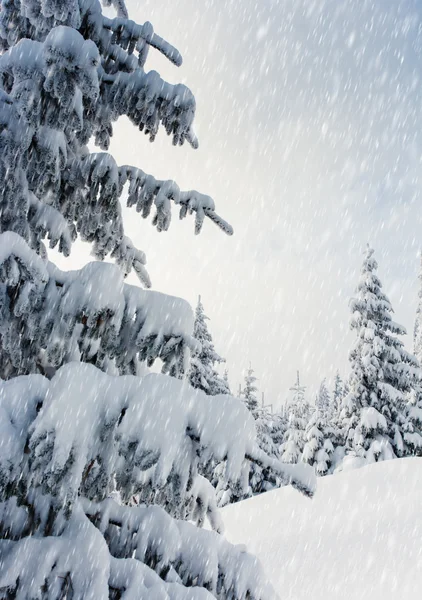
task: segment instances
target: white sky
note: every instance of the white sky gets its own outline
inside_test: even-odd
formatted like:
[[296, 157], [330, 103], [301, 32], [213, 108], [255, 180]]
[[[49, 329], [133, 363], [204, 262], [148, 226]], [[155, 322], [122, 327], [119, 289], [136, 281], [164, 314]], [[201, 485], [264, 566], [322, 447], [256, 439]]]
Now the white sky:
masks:
[[[347, 375], [347, 356], [353, 338], [348, 329], [348, 301], [356, 285], [364, 247], [368, 241], [375, 247], [380, 277], [396, 311], [396, 318], [412, 331], [417, 291], [418, 251], [421, 245], [421, 99], [422, 9], [418, 0], [207, 0], [128, 0], [130, 15], [136, 22], [152, 21], [155, 31], [175, 45], [185, 58], [179, 70], [152, 50], [147, 64], [169, 81], [187, 83], [197, 99], [196, 129], [200, 140], [200, 150], [173, 147], [163, 131], [152, 145], [125, 120], [117, 123], [111, 150], [119, 164], [133, 164], [160, 178], [175, 179], [182, 189], [195, 188], [214, 197], [219, 213], [235, 227], [235, 236], [227, 237], [208, 221], [200, 237], [193, 236], [193, 219], [179, 223], [176, 210], [169, 233], [159, 234], [133, 210], [126, 210], [127, 233], [146, 254], [154, 288], [186, 299], [194, 305], [201, 294], [217, 350], [226, 357], [232, 389], [236, 389], [250, 360], [268, 401], [278, 406], [284, 401], [299, 369], [312, 394], [323, 377], [333, 378], [336, 368]], [[78, 249], [71, 260], [73, 268], [86, 259]]]

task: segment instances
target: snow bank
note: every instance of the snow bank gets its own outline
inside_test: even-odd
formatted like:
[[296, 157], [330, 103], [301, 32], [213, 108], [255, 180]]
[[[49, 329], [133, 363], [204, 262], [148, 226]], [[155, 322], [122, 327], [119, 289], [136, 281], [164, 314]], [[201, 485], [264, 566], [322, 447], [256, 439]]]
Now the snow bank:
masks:
[[226, 508], [222, 511], [228, 539], [234, 543], [247, 543], [248, 551], [257, 555], [262, 562], [277, 592], [283, 600], [360, 600], [365, 597], [374, 600], [416, 600], [421, 597], [422, 581], [422, 458], [409, 458], [374, 464], [361, 469], [321, 479], [314, 499], [310, 501], [294, 492], [290, 487], [276, 490]]

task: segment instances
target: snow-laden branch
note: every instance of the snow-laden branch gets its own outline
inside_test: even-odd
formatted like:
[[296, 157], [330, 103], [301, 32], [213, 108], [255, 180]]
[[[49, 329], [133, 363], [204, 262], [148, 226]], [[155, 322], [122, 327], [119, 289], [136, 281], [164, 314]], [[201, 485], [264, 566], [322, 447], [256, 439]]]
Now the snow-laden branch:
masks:
[[[3, 191], [2, 230], [14, 229], [39, 252], [44, 252], [43, 237], [49, 237], [51, 246], [59, 245], [59, 250], [67, 255], [73, 242], [78, 235], [93, 246], [94, 254], [99, 260], [112, 255], [125, 274], [133, 269], [147, 287], [150, 282], [145, 267], [145, 257], [125, 235], [120, 203], [124, 182], [130, 180], [131, 191], [129, 199], [146, 218], [154, 205], [153, 223], [159, 231], [167, 230], [171, 220], [171, 201], [180, 206], [180, 218], [195, 211], [195, 232], [200, 233], [205, 216], [230, 235], [233, 228], [215, 212], [214, 200], [194, 190], [182, 192], [173, 181], [160, 181], [133, 167], [118, 168], [113, 158], [105, 153], [89, 153], [86, 146], [93, 137], [104, 151], [109, 147], [113, 122], [124, 114], [153, 141], [161, 125], [176, 145], [187, 141], [196, 148], [197, 140], [192, 128], [195, 111], [195, 98], [187, 86], [168, 84], [155, 71], [145, 72], [139, 62], [145, 44], [155, 45], [179, 62], [177, 51], [154, 34], [149, 23], [140, 26], [122, 16], [110, 21], [102, 17], [100, 5], [94, 0], [81, 2], [80, 31], [74, 28], [78, 16], [69, 11], [70, 27], [57, 23], [57, 27], [39, 31], [37, 15], [27, 16], [37, 32], [36, 40], [26, 36], [0, 56], [0, 123], [2, 127], [0, 171], [7, 183]], [[0, 37], [2, 32], [1, 22], [9, 22], [7, 9], [0, 17]], [[20, 215], [11, 226], [11, 215]], [[21, 198], [17, 207], [15, 199], [17, 192]], [[138, 61], [132, 53], [137, 47]]]
[[146, 44], [158, 50], [176, 66], [181, 66], [182, 62], [182, 57], [179, 51], [173, 46], [154, 32], [152, 25], [148, 22], [140, 25], [128, 19], [120, 16], [111, 20], [103, 16], [103, 24], [104, 28], [113, 32], [112, 40], [124, 49], [130, 56], [136, 48], [139, 57], [138, 62], [142, 67], [145, 63], [145, 46]]
[[175, 182], [170, 180], [164, 181], [157, 180], [151, 175], [146, 174], [140, 169], [129, 166], [123, 166], [119, 168], [121, 186], [130, 181], [127, 203], [128, 207], [135, 206], [145, 219], [149, 216], [152, 206], [155, 205], [156, 213], [153, 218], [153, 223], [159, 231], [167, 230], [171, 220], [171, 201], [180, 206], [180, 219], [185, 218], [188, 213], [196, 212], [195, 225], [195, 233], [199, 235], [205, 217], [209, 218], [220, 227], [223, 231], [229, 235], [233, 233], [232, 227], [218, 215], [215, 212], [215, 203], [211, 197], [200, 193], [194, 190], [188, 191], [181, 191], [179, 187]]
[[0, 235], [0, 290], [2, 301], [0, 316], [1, 352], [1, 373], [3, 377], [37, 371], [39, 366], [56, 368], [70, 360], [79, 360], [93, 363], [104, 369], [122, 373], [136, 373], [144, 361], [150, 365], [159, 357], [163, 362], [163, 370], [178, 376], [187, 370], [190, 352], [197, 349], [197, 343], [192, 337], [194, 313], [185, 300], [125, 284], [121, 272], [115, 265], [104, 263], [90, 263], [78, 271], [62, 272], [49, 263], [45, 263], [16, 233], [8, 232]]
[[[218, 533], [201, 529], [187, 522], [198, 517], [202, 525], [201, 506], [212, 513], [216, 510], [212, 487], [196, 474], [201, 461], [226, 460], [226, 479], [233, 481], [240, 477], [247, 457], [254, 455], [255, 433], [253, 419], [241, 401], [227, 396], [209, 397], [178, 380], [160, 375], [137, 377], [111, 377], [92, 366], [73, 363], [60, 368], [51, 381], [32, 375], [0, 383], [0, 419], [3, 451], [0, 456], [0, 515], [5, 537], [0, 542], [0, 591], [19, 597], [37, 597], [43, 586], [47, 584], [51, 599], [59, 599], [71, 585], [73, 593], [85, 598], [107, 598], [113, 589], [132, 593], [155, 585], [164, 598], [177, 597], [191, 587], [192, 598], [202, 598], [206, 589], [214, 596], [268, 600], [274, 596], [257, 561], [240, 547], [233, 547]], [[128, 506], [133, 498], [148, 497], [150, 505]], [[118, 493], [125, 506], [106, 496], [111, 492]], [[173, 518], [180, 513], [183, 521]], [[289, 478], [295, 481], [292, 468]], [[166, 510], [151, 503], [163, 504]], [[215, 517], [211, 524], [218, 527]]]
[[248, 453], [246, 456], [247, 459], [259, 465], [260, 467], [269, 469], [277, 475], [285, 485], [290, 485], [308, 497], [312, 497], [316, 490], [316, 477], [313, 469], [304, 463], [292, 464], [283, 463], [276, 459], [269, 456], [259, 448], [255, 447], [252, 452]]
[[94, 503], [83, 500], [81, 504], [85, 513], [106, 538], [110, 540], [110, 551], [113, 556], [122, 559], [133, 558], [145, 564], [160, 574], [167, 573], [172, 569], [184, 585], [192, 585], [193, 580], [199, 586], [221, 596], [235, 593], [235, 597], [250, 597], [255, 598], [270, 594], [271, 590], [267, 583], [259, 562], [241, 547], [234, 547], [217, 533], [200, 529], [189, 523], [172, 520], [164, 510], [156, 506], [129, 506], [119, 505], [111, 498], [99, 503]]

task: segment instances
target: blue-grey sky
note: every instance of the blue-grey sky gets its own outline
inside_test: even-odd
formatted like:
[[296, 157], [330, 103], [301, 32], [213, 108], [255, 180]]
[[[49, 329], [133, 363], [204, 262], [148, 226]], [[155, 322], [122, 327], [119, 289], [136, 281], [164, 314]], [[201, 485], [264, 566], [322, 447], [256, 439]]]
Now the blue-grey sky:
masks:
[[[230, 239], [208, 222], [199, 238], [193, 235], [193, 221], [178, 222], [176, 211], [169, 233], [159, 234], [133, 211], [127, 210], [127, 232], [146, 254], [154, 288], [185, 298], [194, 304], [201, 293], [217, 349], [226, 358], [232, 387], [236, 389], [246, 366], [251, 362], [267, 400], [278, 406], [285, 400], [298, 368], [313, 394], [322, 377], [332, 378], [337, 367], [346, 376], [348, 352], [354, 336], [349, 332], [348, 301], [357, 282], [364, 247], [368, 241], [375, 247], [380, 277], [396, 311], [396, 319], [412, 331], [417, 292], [418, 252], [422, 242], [421, 112], [422, 4], [419, 0], [207, 0], [128, 0], [130, 15], [137, 22], [151, 21], [156, 31], [181, 50], [185, 63], [178, 69], [152, 50], [147, 66], [170, 81], [187, 83], [197, 98], [196, 128], [201, 148], [174, 148], [163, 131], [152, 145], [124, 120], [117, 124], [111, 150], [119, 164], [134, 164], [158, 177], [175, 179], [183, 189], [194, 188], [214, 196], [220, 214], [232, 223], [236, 233]], [[411, 347], [411, 334], [405, 344]]]

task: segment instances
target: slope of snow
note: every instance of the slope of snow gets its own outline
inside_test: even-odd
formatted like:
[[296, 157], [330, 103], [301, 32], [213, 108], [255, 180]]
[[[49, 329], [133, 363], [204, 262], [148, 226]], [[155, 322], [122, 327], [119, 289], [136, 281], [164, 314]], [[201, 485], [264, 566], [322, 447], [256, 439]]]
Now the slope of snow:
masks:
[[361, 469], [323, 478], [318, 481], [318, 488], [313, 501], [305, 498], [290, 488], [276, 490], [228, 507], [222, 511], [229, 541], [243, 544], [260, 558], [281, 600], [356, 600], [420, 600], [422, 596], [422, 458], [409, 458], [370, 465]]

